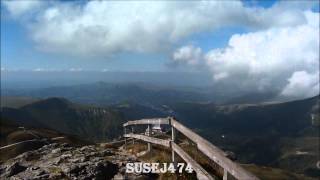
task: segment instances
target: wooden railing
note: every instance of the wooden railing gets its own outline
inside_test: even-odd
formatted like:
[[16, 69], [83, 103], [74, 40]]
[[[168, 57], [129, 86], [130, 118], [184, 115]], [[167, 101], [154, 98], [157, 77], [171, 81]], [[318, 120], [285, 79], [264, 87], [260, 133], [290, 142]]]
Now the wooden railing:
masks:
[[[129, 121], [127, 123], [123, 124], [124, 128], [124, 138], [133, 138], [148, 142], [148, 151], [152, 150], [151, 149], [151, 143], [163, 146], [168, 147], [172, 150], [172, 162], [176, 162], [175, 154], [178, 154], [185, 162], [190, 164], [193, 168], [197, 175], [197, 178], [201, 180], [206, 179], [215, 179], [204, 169], [190, 156], [181, 148], [176, 144], [176, 130], [182, 133], [196, 144], [198, 149], [210, 159], [220, 166], [224, 171], [223, 176], [223, 180], [227, 180], [229, 174], [235, 178], [241, 180], [257, 180], [258, 178], [241, 167], [241, 166], [227, 158], [225, 153], [217, 147], [212, 144], [200, 136], [171, 117], [166, 118], [142, 119], [141, 120]], [[151, 124], [165, 124], [171, 126], [172, 135], [170, 140], [168, 140], [151, 137]], [[148, 125], [148, 136], [139, 134], [134, 134], [132, 130], [131, 133], [127, 133], [127, 127], [133, 125], [141, 125], [143, 124]]]

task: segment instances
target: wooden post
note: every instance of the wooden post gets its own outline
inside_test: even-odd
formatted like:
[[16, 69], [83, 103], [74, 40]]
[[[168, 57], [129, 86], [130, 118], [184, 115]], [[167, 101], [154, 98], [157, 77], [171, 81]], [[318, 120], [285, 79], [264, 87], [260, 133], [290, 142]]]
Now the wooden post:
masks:
[[[148, 126], [148, 136], [151, 136], [151, 127], [149, 123]], [[151, 143], [148, 143], [148, 152], [152, 151], [151, 150]]]
[[228, 176], [228, 171], [224, 168], [223, 180], [227, 180]]
[[[124, 137], [125, 143], [124, 149], [126, 149], [126, 137]], [[126, 134], [126, 127], [124, 127], [124, 134]]]
[[[176, 134], [175, 129], [172, 125], [171, 128], [172, 134], [171, 138], [172, 142], [175, 142], [176, 140]], [[176, 157], [175, 153], [176, 154], [173, 148], [171, 146], [172, 152], [172, 162], [176, 167], [176, 158], [175, 155]]]
[[[134, 133], [134, 128], [135, 127], [131, 126], [131, 131], [133, 135]], [[134, 138], [132, 138], [132, 144], [136, 143], [135, 142]]]

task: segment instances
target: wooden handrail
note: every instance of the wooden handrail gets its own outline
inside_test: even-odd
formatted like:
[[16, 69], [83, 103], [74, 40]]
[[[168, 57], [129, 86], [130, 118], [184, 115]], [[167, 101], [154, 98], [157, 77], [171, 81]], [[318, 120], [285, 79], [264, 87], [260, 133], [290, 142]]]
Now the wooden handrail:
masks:
[[155, 144], [161, 145], [166, 147], [170, 147], [170, 141], [168, 140], [161, 139], [148, 136], [136, 134], [129, 133], [131, 134], [124, 134], [124, 137], [127, 137], [139, 139], [141, 140]]
[[195, 133], [190, 129], [186, 127], [172, 118], [171, 121], [171, 125], [176, 129], [187, 137], [195, 143], [196, 143], [199, 150], [203, 153], [209, 158], [226, 170], [237, 179], [246, 180], [254, 180], [259, 179], [253, 175], [241, 167], [241, 166], [227, 158], [225, 153], [217, 147], [213, 145], [209, 142], [197, 134]]
[[131, 134], [124, 134], [124, 137], [127, 137], [134, 138], [155, 144], [160, 145], [167, 147], [171, 147], [184, 161], [190, 164], [195, 172], [196, 172], [198, 179], [203, 180], [211, 180], [215, 179], [211, 177], [209, 173], [205, 170], [194, 160], [176, 144], [174, 142], [167, 140], [156, 138], [151, 137], [143, 135], [135, 134], [129, 133]]
[[180, 147], [175, 143], [173, 142], [171, 142], [171, 146], [174, 151], [187, 163], [191, 165], [193, 169], [196, 173], [199, 180], [214, 180], [214, 178], [204, 169], [190, 156]]
[[[224, 169], [224, 180], [227, 176], [227, 172], [237, 179], [242, 180], [258, 180], [258, 178], [249, 172], [244, 169], [239, 165], [226, 157], [226, 153], [221, 150], [200, 136], [171, 117], [167, 118], [158, 118], [137, 120], [133, 121], [129, 121], [123, 125], [125, 127], [130, 125], [147, 124], [168, 124], [175, 129], [182, 133], [196, 144], [198, 149], [210, 159], [212, 160]], [[207, 177], [207, 179], [213, 178], [199, 165], [186, 153], [176, 144], [172, 141], [160, 139], [142, 135], [132, 134], [125, 134], [124, 137], [130, 137], [143, 140], [152, 143], [162, 145], [167, 147], [171, 144], [171, 148], [176, 152], [187, 162], [193, 165], [197, 171], [197, 176]]]
[[135, 125], [148, 124], [169, 124], [169, 118], [153, 118], [149, 119], [143, 119], [139, 120], [129, 121], [128, 122], [123, 124], [124, 127], [131, 125]]

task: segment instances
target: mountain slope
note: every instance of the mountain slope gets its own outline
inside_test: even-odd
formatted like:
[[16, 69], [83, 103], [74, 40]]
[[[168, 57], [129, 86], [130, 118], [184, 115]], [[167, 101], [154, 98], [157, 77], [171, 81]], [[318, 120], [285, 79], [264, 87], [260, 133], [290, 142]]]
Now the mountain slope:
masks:
[[172, 108], [183, 122], [188, 124], [192, 127], [202, 128], [213, 128], [221, 133], [230, 132], [240, 135], [252, 135], [250, 136], [265, 134], [296, 135], [305, 128], [311, 127], [311, 113], [318, 102], [318, 97], [284, 103], [270, 104], [242, 104], [219, 106], [211, 104], [181, 103], [177, 103], [170, 106]]
[[319, 153], [319, 96], [308, 99], [284, 103], [272, 104], [253, 104], [231, 105], [219, 106], [211, 104], [179, 103], [170, 105], [170, 107], [175, 113], [178, 119], [188, 126], [194, 128], [200, 134], [208, 139], [215, 144], [226, 150], [234, 151], [241, 162], [248, 163], [255, 163], [259, 165], [278, 167], [299, 173], [303, 173], [310, 176], [320, 176], [320, 171], [315, 165], [320, 158]]
[[26, 105], [40, 100], [40, 99], [29, 97], [13, 96], [1, 96], [1, 107], [8, 107], [15, 108], [19, 108]]
[[42, 128], [23, 128], [18, 124], [2, 119], [0, 119], [0, 147], [1, 145], [0, 152], [1, 156], [0, 157], [0, 161], [5, 161], [16, 156], [20, 154], [28, 151], [37, 149], [49, 143], [57, 142], [62, 143], [67, 143], [73, 146], [79, 146], [91, 144], [91, 143], [78, 138], [78, 137], [67, 134], [60, 133], [56, 131], [51, 130]]
[[40, 127], [52, 129], [64, 133], [77, 135], [84, 138], [93, 140], [104, 141], [109, 140], [116, 137], [122, 133], [122, 124], [125, 121], [119, 113], [109, 108], [102, 108], [91, 106], [81, 106], [70, 102], [65, 99], [59, 98], [50, 98], [29, 104], [18, 109], [6, 108], [2, 108], [1, 113], [1, 117], [14, 122], [22, 126], [32, 127]]

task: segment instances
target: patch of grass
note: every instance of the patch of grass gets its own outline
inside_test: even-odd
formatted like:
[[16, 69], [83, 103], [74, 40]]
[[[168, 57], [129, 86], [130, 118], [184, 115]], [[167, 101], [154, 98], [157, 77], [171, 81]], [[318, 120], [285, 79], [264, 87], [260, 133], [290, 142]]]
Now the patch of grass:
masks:
[[59, 173], [63, 173], [62, 169], [59, 167], [55, 167], [53, 166], [48, 168], [51, 174], [52, 173], [59, 174]]

